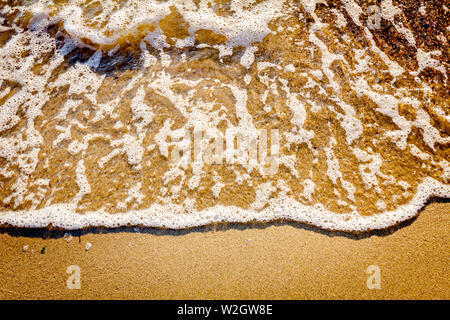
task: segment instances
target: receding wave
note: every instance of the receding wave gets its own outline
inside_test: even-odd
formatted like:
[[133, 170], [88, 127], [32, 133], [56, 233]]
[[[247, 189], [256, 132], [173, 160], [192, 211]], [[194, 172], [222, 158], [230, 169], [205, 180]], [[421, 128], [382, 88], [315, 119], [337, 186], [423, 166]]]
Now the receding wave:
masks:
[[445, 5], [425, 4], [388, 0], [371, 5], [353, 0], [329, 1], [255, 0], [79, 1], [10, 1], [0, 7], [0, 224], [28, 227], [54, 226], [69, 229], [97, 226], [143, 225], [156, 227], [183, 228], [219, 222], [240, 222], [290, 219], [333, 230], [356, 231], [386, 228], [415, 216], [430, 196], [450, 197], [449, 160], [450, 131], [448, 61], [448, 26], [440, 23], [449, 12]]

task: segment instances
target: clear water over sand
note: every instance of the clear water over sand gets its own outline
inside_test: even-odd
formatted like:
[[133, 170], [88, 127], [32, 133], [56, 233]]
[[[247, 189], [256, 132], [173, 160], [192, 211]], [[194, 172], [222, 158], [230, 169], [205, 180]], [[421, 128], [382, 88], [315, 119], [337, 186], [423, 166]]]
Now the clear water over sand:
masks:
[[[27, 227], [53, 225], [69, 229], [94, 225], [115, 226], [128, 224], [180, 228], [223, 221], [290, 219], [329, 229], [355, 231], [384, 228], [414, 216], [430, 196], [450, 197], [449, 185], [448, 26], [448, 8], [405, 1], [380, 1], [375, 7], [353, 0], [331, 1], [209, 1], [37, 1], [12, 2], [1, 5], [0, 57], [0, 223]], [[209, 161], [203, 155], [230, 132], [242, 138], [243, 143], [232, 142], [220, 161]], [[263, 154], [251, 155], [253, 140], [266, 142], [269, 155], [276, 161], [276, 170], [268, 173]], [[195, 145], [195, 133], [202, 133], [202, 143]], [[173, 161], [174, 150], [180, 151], [178, 161]]]

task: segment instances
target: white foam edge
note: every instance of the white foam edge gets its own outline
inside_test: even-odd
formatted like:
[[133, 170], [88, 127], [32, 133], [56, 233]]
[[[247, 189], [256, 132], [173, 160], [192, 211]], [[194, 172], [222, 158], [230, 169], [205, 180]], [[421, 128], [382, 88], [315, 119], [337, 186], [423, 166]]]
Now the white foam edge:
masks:
[[[23, 7], [32, 12], [35, 25], [39, 25], [40, 20], [48, 20], [52, 23], [62, 22], [65, 30], [70, 36], [78, 40], [84, 38], [100, 45], [111, 45], [116, 44], [120, 37], [125, 36], [129, 31], [136, 30], [138, 26], [145, 24], [153, 24], [158, 25], [160, 21], [170, 14], [170, 7], [175, 6], [185, 21], [190, 24], [189, 31], [191, 38], [196, 31], [203, 29], [211, 30], [228, 38], [226, 42], [230, 47], [242, 46], [246, 47], [255, 42], [259, 42], [272, 31], [268, 26], [269, 22], [281, 16], [285, 0], [267, 0], [261, 3], [256, 3], [254, 7], [247, 10], [243, 13], [238, 11], [228, 17], [221, 16], [214, 13], [210, 7], [206, 6], [206, 2], [201, 2], [199, 8], [194, 9], [188, 6], [184, 8], [183, 1], [166, 0], [156, 3], [141, 1], [136, 11], [128, 7], [123, 8], [122, 14], [128, 9], [135, 12], [131, 16], [133, 17], [125, 31], [119, 32], [115, 29], [112, 36], [99, 35], [102, 30], [93, 30], [77, 22], [84, 21], [81, 15], [81, 8], [69, 2], [53, 16], [49, 18], [49, 9], [39, 2]], [[245, 1], [237, 0], [233, 5], [245, 7]], [[113, 16], [120, 22], [120, 17], [115, 12]], [[161, 32], [159, 25], [155, 32]], [[116, 26], [124, 24], [116, 22]]]
[[93, 227], [101, 227], [114, 228], [124, 226], [141, 226], [174, 229], [182, 229], [196, 227], [218, 222], [229, 223], [247, 223], [253, 221], [268, 222], [276, 220], [290, 220], [315, 226], [323, 229], [350, 232], [359, 232], [382, 229], [396, 225], [417, 215], [431, 196], [446, 198], [450, 198], [450, 185], [444, 184], [428, 176], [418, 187], [415, 195], [411, 201], [406, 204], [400, 206], [395, 210], [368, 216], [363, 216], [356, 213], [342, 214], [337, 214], [325, 209], [321, 205], [313, 207], [304, 205], [290, 198], [279, 198], [268, 207], [260, 211], [247, 210], [233, 206], [225, 206], [219, 205], [202, 211], [191, 213], [183, 213], [182, 207], [178, 205], [154, 205], [144, 210], [131, 210], [125, 213], [110, 214], [101, 210], [93, 212], [75, 213], [75, 204], [59, 204], [36, 210], [9, 211], [0, 213], [0, 224], [29, 228], [46, 227], [50, 225], [68, 230], [72, 230]]

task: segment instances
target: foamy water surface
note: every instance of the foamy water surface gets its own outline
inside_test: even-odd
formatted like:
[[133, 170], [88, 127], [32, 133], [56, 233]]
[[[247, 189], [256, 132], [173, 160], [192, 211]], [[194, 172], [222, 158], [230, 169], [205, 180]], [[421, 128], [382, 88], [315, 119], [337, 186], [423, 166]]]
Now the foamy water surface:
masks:
[[[74, 1], [12, 1], [0, 4], [0, 224], [27, 227], [55, 226], [70, 229], [97, 226], [143, 225], [156, 227], [183, 228], [218, 222], [241, 222], [289, 219], [332, 230], [359, 231], [385, 228], [415, 216], [431, 196], [448, 198], [450, 194], [449, 144], [450, 122], [448, 64], [448, 7], [419, 1], [414, 6], [405, 7], [402, 1], [382, 0], [371, 7], [363, 1], [258, 0]], [[230, 131], [251, 141], [263, 137], [277, 162], [277, 171], [267, 175], [263, 163], [249, 161], [245, 143], [226, 153], [227, 161], [216, 163], [192, 155], [197, 150], [202, 154], [217, 141], [217, 131], [226, 140]], [[194, 147], [194, 132], [202, 132], [203, 144]], [[178, 161], [170, 161], [174, 150], [181, 150]], [[273, 148], [275, 137], [269, 133], [279, 132], [279, 144]]]

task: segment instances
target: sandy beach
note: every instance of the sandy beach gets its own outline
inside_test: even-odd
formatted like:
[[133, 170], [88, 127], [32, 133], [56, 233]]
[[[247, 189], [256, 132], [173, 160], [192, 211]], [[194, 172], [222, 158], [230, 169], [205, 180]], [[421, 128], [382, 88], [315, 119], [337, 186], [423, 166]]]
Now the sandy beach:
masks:
[[446, 1], [383, 0], [377, 1], [291, 0], [35, 1], [6, 1], [0, 5], [0, 299], [449, 299], [450, 155], [450, 92], [449, 9]]
[[[450, 293], [448, 264], [450, 243], [448, 233], [450, 222], [449, 215], [450, 203], [430, 203], [416, 219], [391, 232], [356, 237], [322, 231], [290, 223], [275, 223], [264, 225], [233, 225], [174, 231], [149, 229], [112, 231], [98, 229], [82, 232], [80, 237], [75, 231], [70, 242], [63, 238], [65, 232], [18, 229], [2, 229], [0, 236], [0, 298], [5, 299], [203, 299], [450, 299]], [[369, 274], [365, 271], [371, 264], [380, 267], [381, 289], [368, 290], [366, 283]], [[68, 289], [66, 283], [70, 275], [65, 272], [70, 264], [79, 266], [81, 273], [81, 289]], [[93, 246], [86, 252], [87, 242]], [[24, 245], [28, 245], [28, 250], [23, 252]], [[45, 254], [40, 253], [45, 245]]]

